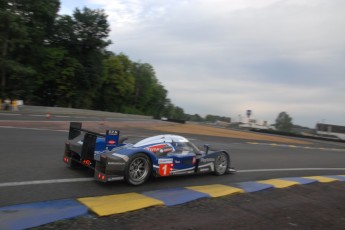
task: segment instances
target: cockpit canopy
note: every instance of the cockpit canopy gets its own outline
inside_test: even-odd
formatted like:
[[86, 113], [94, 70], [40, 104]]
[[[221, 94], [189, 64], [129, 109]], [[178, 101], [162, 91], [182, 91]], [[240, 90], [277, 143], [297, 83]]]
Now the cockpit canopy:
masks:
[[146, 147], [151, 145], [164, 144], [169, 144], [174, 149], [173, 152], [176, 153], [194, 153], [199, 152], [199, 150], [194, 144], [190, 142], [185, 138], [181, 136], [168, 134], [164, 134], [166, 135], [159, 135], [147, 138], [140, 141], [136, 143], [133, 147]]

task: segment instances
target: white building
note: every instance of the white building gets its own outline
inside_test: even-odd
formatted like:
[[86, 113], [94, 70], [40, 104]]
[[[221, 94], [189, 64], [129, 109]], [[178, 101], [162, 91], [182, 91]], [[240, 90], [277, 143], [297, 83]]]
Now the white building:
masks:
[[333, 125], [329, 124], [317, 123], [316, 126], [316, 133], [319, 135], [329, 137], [336, 137], [342, 140], [345, 140], [345, 126]]
[[254, 129], [274, 129], [274, 127], [270, 125], [268, 121], [264, 120], [260, 120], [249, 118], [244, 118], [242, 122], [240, 123], [239, 127], [243, 128]]

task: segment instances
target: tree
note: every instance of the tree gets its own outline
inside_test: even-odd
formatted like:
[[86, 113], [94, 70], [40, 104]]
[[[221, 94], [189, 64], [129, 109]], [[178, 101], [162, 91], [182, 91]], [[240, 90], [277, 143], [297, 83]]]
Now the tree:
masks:
[[131, 105], [133, 109], [138, 111], [142, 111], [143, 114], [152, 115], [157, 118], [162, 116], [167, 113], [166, 106], [169, 106], [170, 101], [167, 101], [167, 90], [161, 84], [156, 77], [154, 69], [150, 64], [146, 63], [133, 63], [132, 73], [135, 78], [135, 90], [131, 100]]
[[184, 111], [181, 107], [176, 106], [174, 110], [174, 112], [172, 118], [174, 119], [185, 120], [186, 118]]
[[0, 2], [0, 46], [1, 52], [0, 56], [1, 88], [1, 96], [24, 97], [30, 97], [32, 92], [33, 84], [32, 82], [36, 82], [37, 69], [44, 58], [42, 55], [44, 49], [46, 36], [50, 31], [59, 9], [60, 3], [58, 0], [43, 0], [39, 1], [31, 0], [9, 0]]
[[177, 119], [185, 119], [186, 117], [182, 108], [173, 105], [167, 97], [168, 92], [158, 80], [153, 67], [147, 63], [134, 63], [124, 54], [115, 55], [105, 49], [111, 42], [108, 38], [110, 27], [104, 10], [93, 10], [88, 8], [76, 9], [71, 16], [67, 15], [58, 15], [60, 0], [0, 0], [0, 51], [0, 97], [19, 98], [25, 100], [26, 104], [94, 109], [118, 112], [152, 115], [157, 118], [164, 116]]
[[216, 115], [206, 115], [205, 120], [209, 122], [212, 122], [221, 121], [230, 123], [231, 122], [231, 118], [229, 117], [220, 116]]
[[[104, 78], [103, 73], [104, 64], [103, 60], [106, 58], [105, 49], [112, 42], [107, 39], [110, 30], [106, 15], [103, 10], [93, 10], [85, 7], [81, 10], [76, 8], [72, 16], [64, 15], [57, 17], [52, 32], [49, 37], [47, 43], [50, 52], [46, 53], [48, 59], [43, 62], [49, 61], [50, 69], [45, 69], [39, 72], [46, 77], [41, 78], [43, 81], [38, 89], [38, 93], [44, 93], [48, 87], [53, 87], [48, 94], [44, 94], [51, 98], [49, 104], [66, 105], [70, 107], [90, 109], [91, 108], [97, 108], [102, 107], [94, 104], [99, 102], [98, 93], [101, 89]], [[57, 85], [51, 84], [51, 82], [58, 84]]]
[[108, 58], [103, 61], [103, 73], [102, 84], [98, 94], [97, 99], [98, 100], [95, 104], [95, 108], [107, 111], [118, 112], [123, 112], [124, 107], [129, 103], [129, 97], [133, 94], [134, 90], [134, 78], [130, 71], [131, 67], [131, 62], [126, 55], [122, 54], [118, 55], [112, 55]]
[[45, 59], [41, 64], [41, 70], [38, 74], [39, 78], [36, 83], [36, 89], [34, 93], [33, 101], [37, 104], [45, 106], [53, 106], [70, 107], [72, 106], [71, 102], [75, 100], [77, 90], [78, 82], [76, 74], [77, 69], [81, 68], [79, 61], [74, 58], [70, 57], [67, 50], [63, 48], [55, 48], [46, 48]]
[[191, 114], [186, 114], [186, 117], [188, 121], [199, 122], [205, 121], [204, 120], [199, 114], [189, 115]]
[[133, 72], [135, 79], [135, 92], [133, 96], [132, 103], [133, 107], [140, 110], [144, 110], [148, 107], [146, 107], [152, 96], [152, 87], [156, 82], [157, 81], [153, 67], [149, 64], [147, 63], [141, 64], [143, 63], [133, 63]]
[[281, 112], [276, 119], [276, 121], [275, 126], [278, 131], [291, 132], [293, 126], [292, 119], [286, 112]]
[[80, 61], [82, 68], [78, 69], [76, 75], [78, 78], [79, 83], [77, 91], [79, 96], [75, 99], [73, 107], [82, 108], [92, 108], [97, 92], [101, 86], [101, 81], [103, 70], [103, 60], [105, 56], [105, 48], [112, 42], [107, 39], [110, 31], [110, 27], [104, 10], [92, 10], [86, 7], [85, 6], [82, 10], [76, 9], [73, 14], [74, 23], [73, 25], [74, 39], [72, 43], [75, 47], [69, 48], [73, 57]]

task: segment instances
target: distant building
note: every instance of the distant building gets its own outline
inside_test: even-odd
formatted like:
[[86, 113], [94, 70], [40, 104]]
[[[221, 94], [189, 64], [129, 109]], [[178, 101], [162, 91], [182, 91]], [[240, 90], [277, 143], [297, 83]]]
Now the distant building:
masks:
[[344, 140], [345, 140], [345, 126], [334, 125], [330, 124], [318, 123], [316, 125], [316, 133], [321, 136], [332, 138], [338, 138]]
[[274, 129], [274, 127], [270, 125], [269, 125], [268, 121], [261, 121], [254, 119], [248, 118], [244, 118], [244, 120], [239, 126], [240, 128], [253, 129]]

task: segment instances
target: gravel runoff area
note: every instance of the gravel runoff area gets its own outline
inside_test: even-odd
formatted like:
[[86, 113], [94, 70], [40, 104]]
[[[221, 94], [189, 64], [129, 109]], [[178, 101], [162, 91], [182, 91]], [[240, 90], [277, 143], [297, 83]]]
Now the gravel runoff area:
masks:
[[[287, 137], [255, 133], [246, 131], [234, 130], [206, 125], [198, 124], [179, 124], [157, 120], [147, 119], [148, 120], [120, 121], [107, 121], [103, 120], [97, 121], [83, 121], [83, 128], [95, 131], [96, 132], [105, 132], [106, 129], [113, 129], [115, 128], [120, 130], [127, 129], [133, 130], [138, 129], [150, 130], [162, 133], [194, 134], [228, 138], [243, 139], [249, 141], [266, 141], [280, 143], [295, 144], [308, 145], [312, 144], [311, 142]], [[20, 127], [41, 129], [68, 130], [69, 126], [69, 122], [65, 121], [55, 121], [52, 119], [45, 119], [41, 121], [0, 121], [0, 126], [4, 127], [8, 126], [13, 127]]]
[[166, 132], [182, 133], [191, 134], [205, 135], [219, 137], [224, 137], [249, 140], [264, 141], [294, 144], [311, 144], [310, 142], [297, 139], [279, 136], [273, 135], [267, 135], [250, 132], [242, 131], [210, 126], [194, 124], [169, 124], [171, 125], [158, 126], [152, 127], [148, 129]]
[[190, 230], [215, 229], [286, 229], [308, 229], [319, 230], [345, 229], [345, 182], [332, 182], [330, 183], [316, 183], [305, 185], [297, 185], [292, 187], [281, 189], [274, 189], [251, 193], [225, 196], [218, 198], [204, 198], [180, 205], [172, 206], [157, 206], [126, 213], [102, 217], [98, 217], [91, 215], [68, 220], [64, 220], [38, 227], [37, 229], [117, 229], [148, 229], [152, 230], [157, 229], [186, 229]]
[[[257, 141], [266, 141], [291, 144], [301, 144], [305, 145], [312, 144], [311, 142], [299, 140], [298, 139], [271, 135], [266, 135], [250, 132], [226, 129], [226, 128], [195, 124], [179, 124], [157, 120], [153, 120], [150, 116], [135, 115], [100, 111], [69, 108], [54, 107], [32, 106], [24, 105], [19, 107], [18, 111], [0, 111], [5, 114], [17, 113], [22, 114], [38, 114], [45, 115], [49, 114], [51, 118], [38, 121], [25, 122], [15, 121], [0, 121], [0, 126], [32, 127], [36, 128], [51, 129], [68, 130], [69, 123], [67, 122], [54, 120], [54, 116], [64, 115], [71, 116], [84, 116], [97, 117], [100, 121], [95, 121], [83, 122], [83, 127], [87, 129], [88, 128], [98, 132], [103, 132], [108, 128], [112, 128], [116, 127], [117, 129], [126, 128], [142, 128], [156, 131], [189, 134], [208, 135], [212, 136], [233, 138]], [[128, 119], [132, 121], [123, 122], [106, 121], [107, 118], [117, 118]]]

